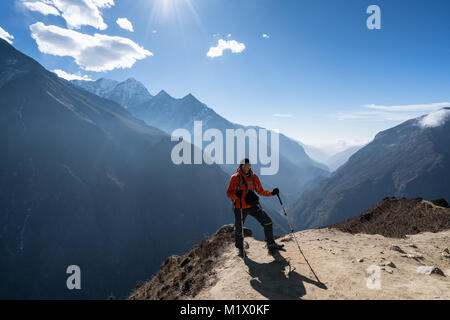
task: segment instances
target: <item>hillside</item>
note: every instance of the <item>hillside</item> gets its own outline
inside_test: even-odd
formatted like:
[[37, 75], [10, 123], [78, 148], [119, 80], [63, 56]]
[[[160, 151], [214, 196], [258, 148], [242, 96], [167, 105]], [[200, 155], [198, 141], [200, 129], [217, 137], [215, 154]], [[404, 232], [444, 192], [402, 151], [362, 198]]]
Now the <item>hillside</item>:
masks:
[[358, 216], [340, 223], [335, 224], [330, 227], [354, 234], [358, 233], [375, 234], [379, 234], [388, 237], [404, 238], [407, 235], [415, 234], [426, 231], [431, 232], [437, 232], [443, 230], [450, 229], [450, 208], [439, 206], [431, 202], [421, 198], [411, 199], [399, 199], [392, 197], [383, 199], [380, 203]]
[[[174, 144], [166, 133], [135, 118], [119, 104], [74, 87], [0, 39], [0, 212], [0, 299], [50, 299], [103, 298], [112, 293], [122, 297], [131, 286], [150, 272], [155, 272], [164, 258], [169, 254], [183, 252], [225, 223], [230, 222], [230, 203], [225, 195], [228, 178], [216, 165], [180, 166], [173, 164], [170, 155]], [[83, 290], [71, 290], [66, 287], [67, 267], [74, 264], [80, 266], [83, 277]]]
[[347, 162], [314, 188], [303, 193], [300, 197], [289, 209], [295, 226], [300, 229], [319, 227], [337, 223], [353, 217], [365, 210], [375, 205], [384, 198], [390, 196], [411, 198], [422, 197], [426, 199], [446, 198], [450, 200], [450, 107], [442, 109], [423, 116], [406, 121], [397, 126], [378, 133], [374, 140], [352, 155]]
[[[294, 233], [310, 266], [311, 270], [289, 234], [277, 240], [285, 244], [286, 250], [272, 255], [268, 254], [265, 244], [250, 237], [248, 232], [246, 238], [248, 258], [244, 260], [237, 256], [233, 243], [233, 227], [225, 226], [216, 233], [204, 240], [185, 255], [168, 257], [161, 268], [150, 281], [141, 284], [131, 292], [129, 299], [230, 299], [235, 300], [258, 299], [431, 299], [450, 299], [450, 229], [437, 221], [435, 225], [429, 224], [423, 225], [420, 233], [399, 238], [394, 238], [373, 234], [343, 232], [334, 227], [307, 230]], [[379, 290], [368, 280], [373, 270], [379, 271], [380, 286]], [[405, 210], [417, 199], [399, 199], [397, 205], [397, 209], [404, 205]], [[403, 221], [399, 219], [398, 226], [412, 220]], [[450, 217], [450, 209], [443, 209]], [[423, 201], [425, 206], [429, 202]], [[372, 226], [377, 227], [375, 221]]]

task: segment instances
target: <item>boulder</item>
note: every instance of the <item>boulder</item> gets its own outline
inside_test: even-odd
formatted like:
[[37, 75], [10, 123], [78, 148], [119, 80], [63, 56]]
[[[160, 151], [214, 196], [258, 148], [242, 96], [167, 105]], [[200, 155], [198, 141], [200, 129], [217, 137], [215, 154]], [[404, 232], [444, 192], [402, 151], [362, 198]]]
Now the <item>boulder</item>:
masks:
[[388, 248], [391, 250], [399, 252], [405, 254], [406, 252], [402, 250], [399, 246], [393, 245], [392, 245]]
[[[234, 233], [234, 224], [226, 224], [228, 225], [224, 225], [217, 230], [215, 234], [217, 235], [221, 234], [230, 233]], [[252, 233], [251, 229], [244, 227], [244, 237], [253, 237], [253, 233]]]
[[437, 267], [433, 266], [421, 266], [417, 267], [417, 272], [423, 274], [427, 275], [436, 274], [441, 276], [445, 276], [445, 275], [442, 270]]

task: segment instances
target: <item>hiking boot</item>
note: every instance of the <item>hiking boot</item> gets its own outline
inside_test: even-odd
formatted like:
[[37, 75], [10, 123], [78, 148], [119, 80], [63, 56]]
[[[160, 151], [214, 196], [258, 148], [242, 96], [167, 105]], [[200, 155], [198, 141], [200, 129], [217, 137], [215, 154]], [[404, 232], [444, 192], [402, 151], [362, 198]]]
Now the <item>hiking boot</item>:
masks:
[[270, 250], [279, 250], [283, 248], [285, 246], [282, 244], [277, 244], [276, 242], [272, 242], [267, 244], [267, 248]]

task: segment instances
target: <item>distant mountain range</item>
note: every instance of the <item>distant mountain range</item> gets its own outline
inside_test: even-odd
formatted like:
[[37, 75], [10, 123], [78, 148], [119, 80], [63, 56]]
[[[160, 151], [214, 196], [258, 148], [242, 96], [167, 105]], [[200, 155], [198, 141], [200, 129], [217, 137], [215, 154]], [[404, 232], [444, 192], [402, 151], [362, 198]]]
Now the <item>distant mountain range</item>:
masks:
[[363, 147], [358, 145], [359, 146], [354, 146], [348, 147], [348, 148], [329, 157], [325, 162], [331, 172], [333, 172], [339, 168], [341, 166], [346, 163], [351, 156]]
[[378, 133], [374, 140], [352, 155], [349, 160], [329, 177], [313, 189], [303, 193], [298, 201], [290, 207], [290, 211], [294, 217], [296, 228], [304, 229], [337, 223], [353, 217], [367, 208], [373, 206], [384, 198], [393, 196], [411, 198], [422, 197], [428, 199], [445, 198], [450, 200], [450, 108], [443, 109], [415, 119], [411, 119], [395, 127]]
[[99, 96], [116, 102], [126, 108], [144, 103], [152, 99], [152, 95], [148, 91], [143, 84], [132, 78], [127, 79], [126, 81], [120, 82], [109, 79], [102, 78], [96, 81], [92, 81], [72, 80], [71, 82], [84, 89]]
[[[108, 90], [104, 90], [105, 84], [112, 84], [116, 82], [106, 79], [100, 79], [94, 82], [80, 81], [70, 81], [75, 85], [102, 96], [128, 106], [128, 111], [138, 118], [144, 121], [149, 125], [156, 127], [170, 134], [176, 129], [182, 128], [187, 130], [193, 135], [194, 121], [202, 121], [203, 130], [214, 128], [220, 130], [225, 138], [225, 129], [246, 129], [253, 128], [257, 130], [263, 128], [255, 126], [245, 126], [228, 121], [191, 94], [179, 99], [174, 98], [162, 89], [156, 96], [146, 95], [143, 103], [135, 103], [129, 99], [132, 95], [128, 93], [114, 88], [124, 88], [123, 83], [134, 84], [126, 86], [133, 92], [142, 90], [143, 85], [133, 79], [129, 79], [122, 83], [107, 86]], [[262, 177], [262, 181], [265, 188], [271, 189], [278, 186], [287, 201], [293, 201], [306, 189], [316, 185], [322, 180], [329, 176], [328, 168], [324, 165], [311, 159], [305, 152], [302, 146], [296, 141], [280, 133], [280, 169], [276, 175]], [[237, 165], [224, 164], [219, 166], [229, 174], [235, 173]], [[279, 210], [279, 204], [273, 201], [263, 201], [266, 205]], [[254, 170], [257, 174], [259, 166], [254, 166]]]
[[[35, 61], [16, 50], [0, 38], [0, 166], [0, 299], [23, 298], [105, 298], [109, 295], [124, 296], [140, 280], [148, 277], [159, 268], [163, 258], [186, 250], [225, 223], [233, 222], [230, 203], [225, 194], [229, 177], [216, 165], [178, 166], [172, 163], [170, 154], [174, 144], [166, 133], [135, 118], [119, 104], [75, 87], [44, 68]], [[146, 98], [145, 92], [129, 82], [118, 84], [104, 82], [104, 93], [114, 86], [111, 98], [119, 89], [124, 91], [123, 101], [135, 101]], [[70, 291], [66, 287], [68, 265], [78, 265], [81, 269], [81, 290]], [[130, 87], [143, 94], [137, 98], [129, 92]]]
[[336, 152], [329, 150], [325, 147], [320, 148], [310, 145], [305, 144], [300, 142], [308, 156], [312, 159], [318, 162], [322, 163], [326, 165], [330, 172], [334, 171], [344, 164], [350, 157], [352, 155], [356, 152], [364, 146], [360, 145], [351, 146], [347, 147], [341, 151]]

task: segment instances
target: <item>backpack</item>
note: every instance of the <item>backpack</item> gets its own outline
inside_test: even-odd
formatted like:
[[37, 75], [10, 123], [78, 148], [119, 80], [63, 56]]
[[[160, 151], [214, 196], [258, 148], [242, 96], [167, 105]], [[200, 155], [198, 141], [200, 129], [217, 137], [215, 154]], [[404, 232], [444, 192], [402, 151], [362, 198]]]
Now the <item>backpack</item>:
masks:
[[[239, 173], [239, 180], [238, 189], [239, 189], [242, 182], [242, 179], [246, 189], [246, 194], [245, 201], [248, 205], [253, 206], [259, 204], [259, 198], [253, 190], [249, 190], [248, 184], [247, 183], [244, 177]], [[256, 188], [254, 176], [252, 173], [251, 178], [252, 176], [252, 182], [255, 190]]]

